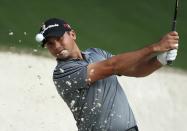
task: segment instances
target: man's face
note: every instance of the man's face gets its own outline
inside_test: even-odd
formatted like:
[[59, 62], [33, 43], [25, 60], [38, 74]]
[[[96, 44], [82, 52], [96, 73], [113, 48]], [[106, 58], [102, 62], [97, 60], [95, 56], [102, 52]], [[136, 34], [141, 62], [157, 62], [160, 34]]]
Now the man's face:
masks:
[[69, 31], [71, 32], [65, 32], [63, 36], [59, 37], [52, 37], [48, 38], [46, 43], [45, 45], [48, 49], [51, 54], [57, 58], [62, 59], [67, 59], [73, 57], [73, 53], [75, 52], [75, 45], [76, 35], [74, 31]]

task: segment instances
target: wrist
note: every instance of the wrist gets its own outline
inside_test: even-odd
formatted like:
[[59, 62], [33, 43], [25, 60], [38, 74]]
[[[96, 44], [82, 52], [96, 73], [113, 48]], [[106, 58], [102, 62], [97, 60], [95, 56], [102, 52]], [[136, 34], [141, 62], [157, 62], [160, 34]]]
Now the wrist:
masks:
[[159, 53], [160, 51], [160, 46], [159, 48], [158, 43], [154, 43], [156, 44], [152, 44], [150, 48], [151, 48], [154, 53]]

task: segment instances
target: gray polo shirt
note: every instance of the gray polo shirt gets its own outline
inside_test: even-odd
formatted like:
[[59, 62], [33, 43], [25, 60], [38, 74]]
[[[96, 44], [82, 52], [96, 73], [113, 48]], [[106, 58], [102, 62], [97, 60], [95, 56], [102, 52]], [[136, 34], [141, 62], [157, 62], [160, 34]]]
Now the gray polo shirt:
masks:
[[122, 88], [117, 79], [117, 75], [113, 75], [101, 80], [99, 80], [94, 83], [90, 85], [86, 85], [87, 69], [88, 64], [104, 60], [113, 56], [111, 54], [103, 50], [96, 48], [90, 48], [85, 51], [81, 53], [84, 57], [84, 60], [74, 59], [67, 60], [65, 61], [61, 60], [57, 60], [58, 63], [54, 71], [53, 78], [55, 84], [58, 92], [63, 99], [67, 104], [71, 111], [77, 123], [76, 123], [79, 131], [124, 131], [132, 127], [136, 126], [136, 122], [132, 111], [130, 107], [126, 96]]

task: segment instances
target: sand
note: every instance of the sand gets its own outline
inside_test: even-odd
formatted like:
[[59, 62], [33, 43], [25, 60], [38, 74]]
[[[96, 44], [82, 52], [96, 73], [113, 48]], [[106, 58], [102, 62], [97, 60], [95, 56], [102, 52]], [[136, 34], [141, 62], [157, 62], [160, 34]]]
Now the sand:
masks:
[[[52, 73], [56, 63], [56, 59], [47, 58], [25, 54], [17, 54], [9, 52], [0, 52], [0, 124], [0, 131], [77, 131], [75, 120], [67, 106], [58, 94], [52, 80]], [[141, 78], [119, 77], [119, 81], [123, 86], [135, 115], [140, 131], [170, 131], [187, 130], [186, 124], [187, 118], [187, 73], [182, 70], [167, 67], [159, 70], [147, 77]]]

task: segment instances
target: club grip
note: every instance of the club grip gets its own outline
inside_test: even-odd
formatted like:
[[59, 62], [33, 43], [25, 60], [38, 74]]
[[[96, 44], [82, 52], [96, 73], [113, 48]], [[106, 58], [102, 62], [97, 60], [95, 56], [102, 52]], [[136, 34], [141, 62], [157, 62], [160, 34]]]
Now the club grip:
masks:
[[[176, 20], [174, 20], [172, 24], [172, 31], [176, 31]], [[171, 65], [173, 61], [172, 60], [168, 60], [167, 63], [167, 65]], [[166, 54], [168, 54], [173, 50], [171, 50]]]
[[176, 25], [177, 21], [175, 19], [172, 24], [172, 31], [176, 31]]

